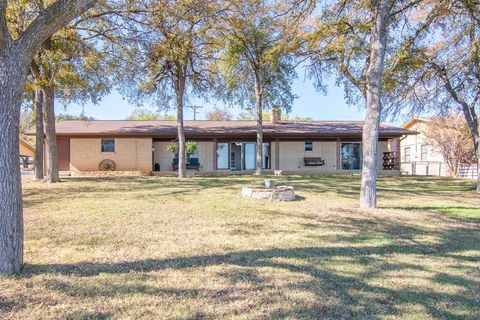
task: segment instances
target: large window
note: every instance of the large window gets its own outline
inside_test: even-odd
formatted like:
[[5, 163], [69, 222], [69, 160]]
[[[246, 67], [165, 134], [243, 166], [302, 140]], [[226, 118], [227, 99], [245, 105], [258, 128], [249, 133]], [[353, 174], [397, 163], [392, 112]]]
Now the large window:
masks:
[[102, 139], [101, 142], [101, 152], [115, 152], [115, 139]]
[[360, 170], [362, 162], [362, 148], [361, 143], [341, 143], [341, 170]]
[[405, 158], [405, 162], [409, 163], [411, 160], [411, 158], [410, 147], [405, 147], [404, 152]]
[[229, 169], [229, 143], [217, 143], [217, 152], [216, 150], [217, 156], [217, 169]]

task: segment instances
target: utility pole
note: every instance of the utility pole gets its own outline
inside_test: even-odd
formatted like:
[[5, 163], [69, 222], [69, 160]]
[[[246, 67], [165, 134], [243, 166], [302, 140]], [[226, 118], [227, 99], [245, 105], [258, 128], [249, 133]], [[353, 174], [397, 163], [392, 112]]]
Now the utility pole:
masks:
[[193, 106], [189, 106], [187, 107], [193, 110], [193, 120], [196, 121], [196, 115], [198, 111], [197, 110], [202, 108], [204, 107], [200, 106], [192, 105]]

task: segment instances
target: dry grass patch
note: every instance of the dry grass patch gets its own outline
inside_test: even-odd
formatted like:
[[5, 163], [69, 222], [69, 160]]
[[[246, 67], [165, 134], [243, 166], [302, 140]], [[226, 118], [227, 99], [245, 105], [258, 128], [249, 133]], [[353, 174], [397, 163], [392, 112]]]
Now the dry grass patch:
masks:
[[71, 178], [53, 186], [24, 180], [25, 222], [25, 269], [18, 276], [0, 278], [0, 319], [207, 319], [348, 318], [480, 318], [480, 312], [480, 200], [475, 196], [473, 182], [449, 179], [400, 177], [381, 178], [379, 188], [379, 210], [374, 212], [357, 210], [358, 177], [279, 177], [279, 183], [293, 185], [302, 199], [294, 202], [268, 202], [243, 199], [240, 195], [241, 186], [262, 183], [260, 178], [238, 177], [196, 178], [179, 181], [174, 178], [145, 177], [131, 178]]

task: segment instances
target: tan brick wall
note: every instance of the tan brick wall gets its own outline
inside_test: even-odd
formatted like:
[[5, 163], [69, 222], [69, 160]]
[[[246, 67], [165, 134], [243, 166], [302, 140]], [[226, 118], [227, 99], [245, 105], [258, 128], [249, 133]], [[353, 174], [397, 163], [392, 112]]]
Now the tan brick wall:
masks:
[[[323, 142], [313, 141], [313, 151], [304, 151], [304, 141], [298, 141], [290, 142], [280, 141], [280, 169], [288, 171], [328, 172], [332, 172], [336, 171], [337, 159], [337, 146], [335, 141]], [[379, 141], [378, 150], [378, 169], [383, 170], [383, 152], [389, 151], [389, 141]], [[325, 165], [317, 167], [315, 166], [304, 166], [304, 157], [320, 157], [325, 161]]]
[[152, 171], [152, 138], [115, 138], [115, 152], [101, 152], [101, 138], [74, 138], [70, 140], [70, 169], [74, 171], [98, 171], [98, 166], [101, 161], [105, 159], [110, 159], [115, 162], [117, 171]]
[[[280, 141], [280, 169], [288, 171], [306, 170], [307, 171], [331, 171], [336, 169], [336, 142], [334, 141], [323, 142], [313, 141], [313, 151], [304, 151], [304, 141], [296, 141], [292, 142]], [[304, 157], [321, 157], [325, 162], [325, 166], [313, 167], [308, 167], [304, 166]]]
[[[167, 147], [170, 142], [161, 141], [159, 142], [154, 142], [154, 162], [160, 164], [160, 171], [172, 171], [172, 164], [173, 154], [167, 150]], [[209, 172], [213, 171], [213, 142], [209, 141], [200, 141], [199, 144], [198, 153], [200, 165], [199, 171], [204, 172]]]

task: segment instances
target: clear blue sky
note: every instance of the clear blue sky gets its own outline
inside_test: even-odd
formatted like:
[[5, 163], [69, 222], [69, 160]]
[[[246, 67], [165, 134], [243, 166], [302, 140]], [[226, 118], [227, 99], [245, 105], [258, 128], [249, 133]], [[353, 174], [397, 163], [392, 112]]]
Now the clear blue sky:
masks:
[[[294, 82], [293, 91], [299, 97], [295, 101], [292, 108], [291, 116], [311, 117], [316, 120], [363, 120], [365, 116], [364, 107], [348, 106], [344, 98], [344, 91], [342, 87], [335, 86], [333, 80], [329, 81], [327, 95], [316, 91], [311, 80], [305, 79], [301, 76]], [[56, 113], [66, 113], [76, 115], [82, 114], [82, 109], [85, 114], [99, 120], [119, 120], [127, 118], [135, 109], [135, 106], [131, 104], [117, 92], [112, 92], [111, 94], [103, 98], [99, 104], [95, 105], [90, 103], [84, 106], [75, 105], [71, 105], [66, 109], [59, 103], [56, 104]], [[214, 103], [203, 103], [199, 101], [194, 104], [204, 106], [197, 115], [197, 119], [205, 119], [205, 113], [213, 107]], [[193, 119], [193, 114], [190, 109], [185, 109], [185, 119], [189, 120]], [[399, 119], [391, 124], [398, 125], [403, 124], [403, 119]], [[232, 114], [235, 115], [242, 110], [232, 110]], [[173, 110], [168, 113], [174, 114]]]

